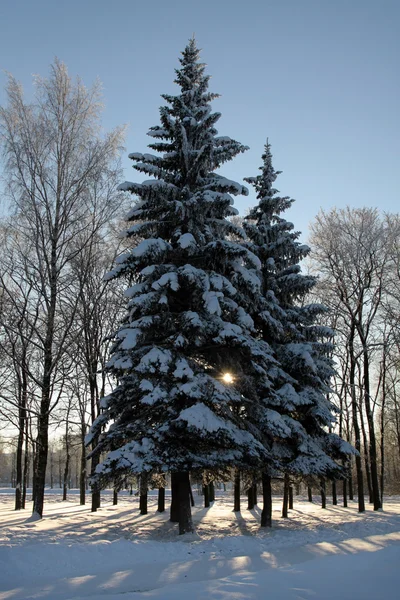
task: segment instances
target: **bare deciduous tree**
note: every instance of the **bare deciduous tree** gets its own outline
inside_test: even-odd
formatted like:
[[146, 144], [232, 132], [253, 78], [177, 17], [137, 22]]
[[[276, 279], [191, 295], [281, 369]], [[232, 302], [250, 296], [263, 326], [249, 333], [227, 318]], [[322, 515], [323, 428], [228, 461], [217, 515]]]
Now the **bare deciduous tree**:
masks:
[[38, 409], [33, 512], [41, 517], [43, 513], [44, 491], [48, 449], [49, 417], [61, 394], [63, 377], [60, 373], [74, 326], [78, 297], [70, 296], [75, 274], [71, 266], [108, 219], [112, 206], [105, 201], [104, 186], [115, 179], [116, 162], [122, 138], [122, 129], [117, 129], [104, 136], [100, 130], [100, 87], [98, 83], [88, 90], [79, 79], [75, 82], [69, 77], [65, 65], [56, 60], [47, 79], [35, 78], [36, 96], [32, 105], [25, 102], [21, 86], [10, 75], [7, 90], [8, 106], [0, 109], [0, 138], [5, 160], [6, 190], [10, 199], [13, 212], [12, 226], [29, 249], [26, 256], [26, 269], [33, 287], [39, 324], [36, 328], [36, 343], [41, 356], [41, 366], [35, 378], [41, 395]]

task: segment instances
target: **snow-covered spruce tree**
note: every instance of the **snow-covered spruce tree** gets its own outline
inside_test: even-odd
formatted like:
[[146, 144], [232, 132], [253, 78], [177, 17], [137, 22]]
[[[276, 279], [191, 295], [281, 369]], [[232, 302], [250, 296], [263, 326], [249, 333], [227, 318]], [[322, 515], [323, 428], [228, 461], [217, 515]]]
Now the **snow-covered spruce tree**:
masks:
[[[242, 232], [226, 218], [234, 214], [232, 195], [248, 193], [246, 188], [217, 174], [215, 169], [247, 148], [227, 137], [218, 137], [215, 125], [221, 114], [211, 112], [210, 102], [218, 96], [207, 91], [209, 77], [204, 74], [205, 66], [198, 62], [199, 52], [192, 38], [184, 51], [175, 77], [181, 91], [178, 96], [162, 95], [167, 104], [160, 109], [161, 124], [150, 129], [149, 135], [156, 140], [148, 146], [158, 154], [130, 154], [135, 169], [153, 178], [142, 183], [125, 183], [120, 187], [137, 197], [127, 220], [131, 223], [126, 235], [142, 237], [141, 242], [119, 257], [110, 277], [124, 277], [129, 281], [127, 314], [117, 334], [107, 370], [118, 379], [118, 385], [103, 402], [103, 413], [92, 428], [92, 435], [111, 424], [102, 436], [96, 452], [110, 452], [98, 469], [98, 479], [104, 483], [130, 473], [171, 472], [178, 487], [180, 534], [193, 530], [189, 497], [189, 471], [232, 467], [255, 468], [269, 459], [267, 451], [257, 438], [258, 430], [246, 419], [251, 405], [257, 402], [257, 380], [266, 379], [272, 360], [269, 345], [254, 336], [254, 324], [247, 311], [260, 291], [259, 259], [243, 245], [231, 240]], [[234, 375], [233, 383], [224, 383], [222, 377], [227, 371]]]
[[[270, 145], [267, 141], [262, 159], [261, 175], [244, 179], [256, 189], [258, 202], [245, 219], [244, 228], [249, 239], [248, 247], [260, 259], [262, 266], [262, 292], [252, 316], [263, 340], [269, 342], [279, 365], [270, 376], [274, 378], [274, 393], [269, 393], [257, 406], [265, 406], [264, 419], [260, 417], [260, 426], [264, 426], [265, 442], [270, 449], [274, 460], [270, 460], [269, 465], [287, 474], [304, 477], [335, 477], [341, 472], [337, 462], [344, 454], [353, 452], [352, 447], [336, 435], [328, 432], [334, 421], [336, 409], [329, 399], [329, 380], [333, 373], [332, 354], [333, 330], [319, 324], [319, 318], [327, 309], [321, 304], [306, 304], [306, 297], [316, 283], [315, 278], [301, 272], [300, 262], [308, 255], [310, 248], [298, 241], [299, 233], [292, 230], [294, 226], [280, 215], [290, 207], [294, 200], [287, 197], [281, 197], [273, 186], [278, 174], [273, 167]], [[270, 507], [270, 486], [271, 468], [265, 468], [263, 475], [264, 498], [266, 503]], [[262, 525], [270, 525], [270, 508], [263, 516]]]

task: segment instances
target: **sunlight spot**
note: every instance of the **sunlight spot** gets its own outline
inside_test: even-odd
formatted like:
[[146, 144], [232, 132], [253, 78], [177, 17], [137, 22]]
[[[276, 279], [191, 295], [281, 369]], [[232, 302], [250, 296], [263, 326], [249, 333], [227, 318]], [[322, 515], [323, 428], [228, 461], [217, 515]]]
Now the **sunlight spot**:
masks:
[[322, 543], [317, 543], [313, 548], [313, 552], [316, 554], [320, 555], [333, 554], [339, 554], [344, 552], [335, 544], [327, 542], [320, 542]]
[[103, 589], [108, 589], [118, 587], [128, 576], [132, 574], [132, 570], [128, 570], [126, 571], [122, 571], [114, 573], [110, 579], [105, 583], [100, 586], [99, 587]]
[[164, 582], [169, 583], [176, 581], [180, 576], [193, 567], [193, 561], [188, 562], [170, 565], [161, 575], [160, 580]]
[[279, 565], [277, 560], [275, 556], [272, 554], [268, 552], [265, 552], [261, 553], [260, 557], [262, 561], [267, 563], [271, 568], [278, 568]]
[[233, 383], [234, 379], [234, 377], [229, 373], [225, 373], [222, 378], [223, 382], [229, 384]]
[[232, 567], [236, 570], [243, 569], [246, 567], [250, 566], [251, 562], [251, 558], [247, 556], [240, 556], [238, 557], [233, 557], [231, 561]]
[[373, 552], [382, 548], [383, 545], [370, 542], [366, 539], [355, 538], [349, 539], [342, 542], [338, 543], [338, 546], [345, 549], [348, 553], [355, 553], [363, 551]]

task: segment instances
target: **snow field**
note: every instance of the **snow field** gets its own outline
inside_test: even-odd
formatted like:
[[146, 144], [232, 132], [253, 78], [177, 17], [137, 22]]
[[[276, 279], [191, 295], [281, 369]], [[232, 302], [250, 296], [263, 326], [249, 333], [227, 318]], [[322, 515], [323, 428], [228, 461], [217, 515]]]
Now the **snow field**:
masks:
[[[240, 514], [232, 512], [234, 498], [221, 492], [210, 509], [202, 509], [202, 497], [195, 495], [196, 506], [193, 511], [197, 534], [181, 537], [177, 535], [177, 525], [168, 522], [168, 511], [161, 515], [156, 512], [156, 494], [149, 497], [149, 515], [141, 516], [138, 509], [138, 497], [122, 493], [117, 506], [112, 505], [112, 493], [106, 491], [102, 498], [102, 508], [96, 513], [90, 513], [90, 505], [80, 507], [77, 493], [71, 493], [67, 502], [61, 502], [58, 489], [47, 494], [45, 516], [41, 521], [30, 520], [30, 509], [16, 513], [13, 509], [13, 490], [2, 489], [0, 493], [0, 600], [25, 600], [36, 598], [63, 600], [83, 598], [110, 600], [132, 600], [139, 598], [179, 599], [185, 597], [227, 600], [311, 598], [372, 599], [395, 598], [400, 581], [398, 562], [400, 558], [400, 498], [386, 498], [383, 512], [375, 513], [369, 509], [360, 516], [353, 501], [347, 509], [330, 505], [325, 511], [316, 503], [311, 504], [297, 496], [289, 519], [280, 518], [281, 498], [274, 497], [272, 530], [260, 530], [259, 523], [261, 506], [249, 511], [244, 508]], [[377, 595], [382, 583], [385, 595]]]

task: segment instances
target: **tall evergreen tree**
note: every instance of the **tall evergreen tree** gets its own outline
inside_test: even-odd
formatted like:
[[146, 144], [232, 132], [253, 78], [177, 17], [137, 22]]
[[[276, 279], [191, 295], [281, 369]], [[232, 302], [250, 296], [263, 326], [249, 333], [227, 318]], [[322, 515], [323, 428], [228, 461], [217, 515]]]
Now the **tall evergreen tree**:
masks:
[[[235, 214], [232, 195], [248, 194], [245, 187], [216, 173], [217, 168], [247, 148], [228, 137], [218, 137], [215, 125], [221, 114], [211, 112], [210, 102], [219, 96], [208, 91], [209, 77], [204, 73], [205, 65], [199, 62], [199, 52], [192, 38], [183, 53], [175, 81], [181, 89], [177, 96], [162, 95], [167, 104], [160, 109], [161, 124], [151, 128], [148, 134], [155, 140], [149, 146], [156, 154], [130, 154], [136, 170], [153, 178], [141, 183], [127, 182], [120, 187], [137, 197], [127, 220], [131, 223], [126, 236], [140, 236], [142, 241], [120, 256], [109, 277], [125, 277], [131, 284], [125, 292], [128, 300], [126, 317], [116, 335], [108, 370], [118, 381], [118, 385], [103, 402], [104, 411], [92, 429], [91, 437], [110, 423], [95, 452], [110, 451], [97, 470], [99, 481], [113, 480], [129, 471], [134, 473], [171, 472], [178, 487], [180, 534], [192, 530], [189, 495], [189, 471], [230, 467], [255, 468], [269, 458], [267, 450], [259, 440], [258, 429], [249, 417], [258, 399], [255, 382], [267, 381], [272, 359], [270, 345], [254, 336], [254, 323], [248, 312], [261, 291], [259, 259], [245, 246], [232, 240], [243, 232], [226, 218]], [[234, 376], [226, 382], [222, 376], [228, 372]]]
[[315, 278], [301, 272], [300, 262], [308, 255], [310, 248], [298, 241], [299, 233], [292, 230], [294, 226], [280, 215], [289, 208], [294, 201], [288, 197], [281, 197], [273, 186], [279, 173], [273, 169], [270, 145], [267, 141], [262, 159], [261, 175], [244, 179], [256, 189], [258, 202], [245, 219], [244, 226], [249, 239], [248, 248], [261, 259], [262, 288], [259, 300], [252, 315], [262, 338], [269, 343], [279, 364], [279, 369], [275, 369], [274, 392], [264, 398], [265, 412], [265, 435], [273, 458], [264, 473], [264, 480], [271, 476], [271, 466], [286, 473], [304, 476], [332, 476], [341, 470], [335, 460], [352, 451], [351, 447], [337, 436], [327, 432], [334, 422], [336, 409], [329, 399], [329, 380], [334, 371], [331, 358], [333, 330], [318, 324], [318, 319], [326, 310], [323, 305], [305, 303], [307, 294], [312, 290], [316, 282]]

